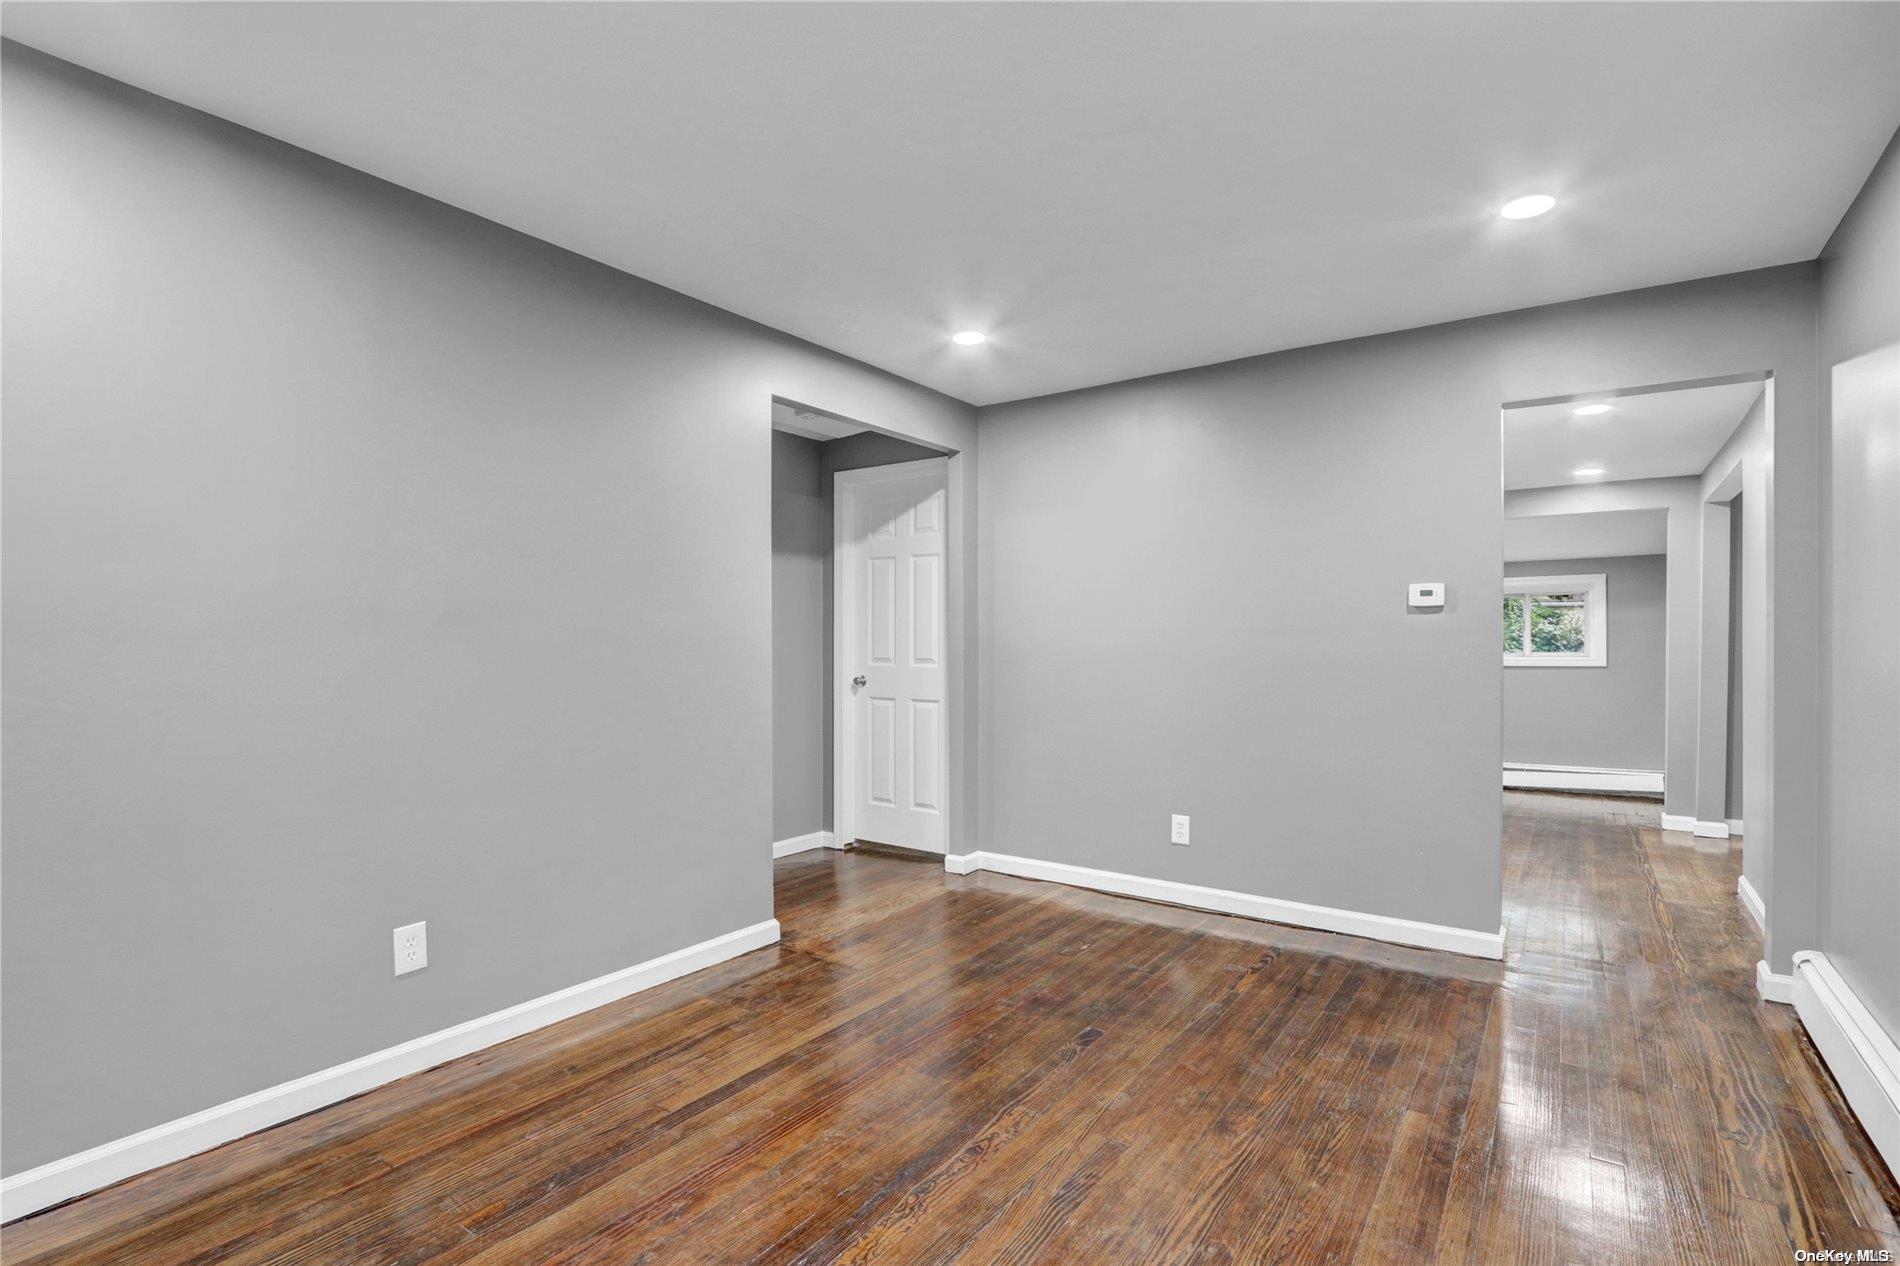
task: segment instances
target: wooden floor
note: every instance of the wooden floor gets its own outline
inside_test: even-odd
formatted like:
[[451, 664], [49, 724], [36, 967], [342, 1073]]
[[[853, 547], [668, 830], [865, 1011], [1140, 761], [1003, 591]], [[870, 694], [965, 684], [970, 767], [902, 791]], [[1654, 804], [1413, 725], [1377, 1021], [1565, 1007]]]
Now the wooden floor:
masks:
[[1751, 985], [1758, 940], [1733, 896], [1740, 851], [1659, 831], [1649, 803], [1511, 792], [1505, 878], [1508, 960], [1497, 964], [1187, 911], [884, 856], [815, 851], [776, 863], [781, 944], [7, 1227], [7, 1262], [1075, 1262], [1790, 1262], [1794, 1249], [1900, 1248], [1895, 1191], [1784, 1008], [1757, 1003]]

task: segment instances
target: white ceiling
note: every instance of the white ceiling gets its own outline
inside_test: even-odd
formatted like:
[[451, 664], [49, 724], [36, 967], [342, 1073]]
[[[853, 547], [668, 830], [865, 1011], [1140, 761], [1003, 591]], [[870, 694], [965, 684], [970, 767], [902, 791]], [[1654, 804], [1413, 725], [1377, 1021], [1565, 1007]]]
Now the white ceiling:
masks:
[[1654, 509], [1547, 515], [1504, 519], [1503, 556], [1507, 563], [1515, 562], [1657, 554], [1666, 553], [1667, 510]]
[[[1605, 469], [1601, 482], [1701, 474], [1764, 389], [1761, 380], [1735, 384], [1693, 388], [1516, 409], [1503, 410], [1503, 451], [1504, 487], [1509, 490], [1583, 483], [1572, 472], [1587, 465]], [[1585, 403], [1606, 403], [1611, 411], [1591, 417], [1575, 417], [1576, 408]]]
[[[1900, 4], [981, 4], [251, 3], [7, 4], [0, 24], [9, 37], [299, 145], [979, 404], [1251, 354], [1815, 256], [1900, 120]], [[1559, 210], [1536, 221], [1503, 222], [1495, 207], [1529, 190], [1558, 194]], [[946, 336], [968, 326], [992, 332], [983, 348], [954, 348]]]

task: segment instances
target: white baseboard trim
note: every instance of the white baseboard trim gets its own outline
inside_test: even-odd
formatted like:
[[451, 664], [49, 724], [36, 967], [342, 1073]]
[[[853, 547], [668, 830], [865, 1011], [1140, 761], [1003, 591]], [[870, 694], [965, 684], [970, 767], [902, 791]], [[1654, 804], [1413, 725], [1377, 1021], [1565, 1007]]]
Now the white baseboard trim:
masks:
[[1726, 839], [1730, 837], [1730, 831], [1726, 821], [1717, 821], [1695, 820], [1692, 827], [1693, 836], [1704, 838]]
[[1205, 910], [1494, 960], [1503, 958], [1504, 930], [1492, 933], [1352, 911], [991, 852], [945, 857], [945, 870], [959, 875], [984, 870]]
[[833, 831], [822, 830], [772, 843], [772, 857], [776, 859], [802, 852], [820, 848], [838, 848]]
[[1738, 877], [1737, 889], [1738, 896], [1744, 909], [1753, 920], [1759, 930], [1765, 933], [1765, 904], [1745, 874]]
[[466, 1022], [210, 1108], [0, 1180], [0, 1222], [10, 1221], [151, 1169], [174, 1162], [374, 1088], [521, 1035], [778, 941], [781, 929], [774, 918]]
[[1794, 956], [1793, 1001], [1803, 1025], [1868, 1135], [1892, 1172], [1900, 1173], [1900, 1046], [1881, 1026], [1825, 955], [1816, 951], [1801, 951]]
[[1793, 1000], [1793, 976], [1773, 973], [1765, 960], [1758, 960], [1756, 972], [1756, 986], [1758, 995], [1763, 1001], [1787, 1004], [1791, 1004]]
[[1664, 813], [1660, 815], [1660, 826], [1662, 830], [1673, 831], [1692, 832], [1696, 821], [1692, 815], [1679, 815]]
[[1661, 795], [1664, 790], [1664, 772], [1660, 770], [1621, 769], [1513, 763], [1503, 765], [1503, 786], [1507, 788], [1621, 792]]
[[1744, 823], [1743, 819], [1736, 818], [1734, 819], [1727, 819], [1727, 825], [1731, 836], [1740, 836], [1744, 835]]

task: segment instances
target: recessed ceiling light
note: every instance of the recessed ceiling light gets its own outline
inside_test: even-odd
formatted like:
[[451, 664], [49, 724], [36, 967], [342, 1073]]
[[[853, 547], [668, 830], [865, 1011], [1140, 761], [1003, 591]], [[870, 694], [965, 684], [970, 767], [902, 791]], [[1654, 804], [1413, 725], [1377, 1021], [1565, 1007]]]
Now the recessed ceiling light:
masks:
[[1604, 467], [1596, 466], [1577, 467], [1573, 472], [1574, 477], [1580, 479], [1590, 479], [1601, 478], [1605, 473]]
[[1504, 204], [1500, 209], [1499, 214], [1508, 219], [1525, 219], [1540, 216], [1550, 211], [1555, 205], [1555, 197], [1539, 194], [1521, 197]]
[[1609, 412], [1612, 406], [1600, 403], [1580, 406], [1574, 410], [1573, 416], [1583, 417], [1594, 416]]
[[973, 330], [964, 330], [953, 335], [952, 340], [955, 344], [962, 346], [975, 346], [984, 343], [987, 337], [985, 333]]

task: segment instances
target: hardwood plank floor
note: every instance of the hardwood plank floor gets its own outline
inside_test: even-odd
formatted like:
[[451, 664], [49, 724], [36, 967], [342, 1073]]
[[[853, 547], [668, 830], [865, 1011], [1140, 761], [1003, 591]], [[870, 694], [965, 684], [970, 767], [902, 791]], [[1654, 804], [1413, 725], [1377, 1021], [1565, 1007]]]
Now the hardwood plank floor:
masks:
[[1493, 963], [1189, 911], [871, 853], [811, 851], [774, 864], [783, 943], [5, 1227], [0, 1246], [6, 1263], [737, 1262], [1790, 1262], [1795, 1249], [1900, 1248], [1899, 1196], [1787, 1010], [1753, 998], [1758, 937], [1734, 897], [1740, 848], [1659, 832], [1653, 803], [1507, 792], [1506, 961]]

